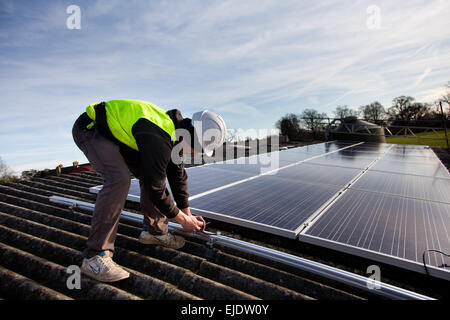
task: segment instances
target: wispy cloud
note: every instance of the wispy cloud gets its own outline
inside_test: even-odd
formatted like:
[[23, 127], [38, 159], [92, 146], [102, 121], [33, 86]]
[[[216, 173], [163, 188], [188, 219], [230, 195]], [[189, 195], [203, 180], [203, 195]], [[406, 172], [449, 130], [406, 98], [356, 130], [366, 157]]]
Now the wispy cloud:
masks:
[[428, 67], [424, 70], [424, 71], [417, 79], [414, 84], [414, 87], [416, 87], [421, 84], [424, 79], [432, 72], [432, 68]]
[[[131, 98], [147, 100], [167, 108], [178, 107], [188, 116], [202, 106], [222, 113], [229, 128], [270, 127], [286, 112], [299, 112], [307, 106], [329, 113], [340, 103], [355, 107], [376, 100], [388, 105], [394, 97], [404, 94], [415, 96], [419, 100], [435, 100], [433, 96], [450, 78], [450, 31], [447, 20], [450, 13], [450, 3], [445, 0], [412, 0], [407, 2], [377, 1], [282, 1], [266, 0], [230, 1], [119, 1], [115, 0], [75, 1], [81, 8], [81, 30], [69, 30], [65, 27], [67, 2], [34, 1], [30, 3], [4, 0], [0, 2], [0, 92], [2, 99], [0, 118], [5, 125], [0, 130], [1, 143], [0, 152], [8, 163], [22, 165], [21, 152], [28, 163], [34, 159], [38, 162], [44, 154], [54, 164], [54, 158], [66, 158], [66, 151], [58, 153], [52, 146], [73, 148], [75, 156], [84, 156], [76, 148], [70, 137], [71, 124], [88, 103], [116, 98]], [[380, 9], [381, 21], [379, 29], [372, 30], [367, 27], [367, 8], [375, 3]]]

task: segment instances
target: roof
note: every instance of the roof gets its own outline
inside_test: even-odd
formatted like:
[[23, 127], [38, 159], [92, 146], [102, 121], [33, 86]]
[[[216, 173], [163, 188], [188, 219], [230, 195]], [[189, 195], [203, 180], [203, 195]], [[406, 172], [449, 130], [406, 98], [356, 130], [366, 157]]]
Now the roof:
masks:
[[[0, 298], [7, 299], [208, 299], [229, 300], [233, 299], [298, 300], [325, 299], [364, 299], [379, 298], [376, 294], [362, 290], [273, 261], [224, 246], [211, 247], [198, 239], [188, 237], [185, 246], [179, 250], [141, 244], [137, 241], [142, 225], [138, 223], [121, 219], [115, 244], [114, 260], [133, 274], [129, 279], [110, 284], [100, 283], [87, 277], [82, 277], [81, 290], [69, 290], [66, 284], [68, 276], [67, 267], [71, 265], [81, 265], [83, 251], [90, 227], [91, 211], [79, 208], [71, 208], [48, 201], [50, 196], [55, 195], [95, 203], [96, 195], [89, 192], [89, 188], [103, 183], [101, 176], [93, 170], [58, 174], [50, 172], [46, 176], [0, 185], [0, 280]], [[366, 269], [372, 262], [299, 242], [228, 224], [212, 221], [208, 226], [210, 231], [219, 231], [223, 234], [321, 262], [367, 276]], [[409, 283], [412, 274], [391, 266], [383, 266], [382, 280], [438, 298], [446, 297], [446, 284], [415, 273], [414, 284]], [[125, 207], [127, 211], [138, 212], [136, 205], [128, 201]]]

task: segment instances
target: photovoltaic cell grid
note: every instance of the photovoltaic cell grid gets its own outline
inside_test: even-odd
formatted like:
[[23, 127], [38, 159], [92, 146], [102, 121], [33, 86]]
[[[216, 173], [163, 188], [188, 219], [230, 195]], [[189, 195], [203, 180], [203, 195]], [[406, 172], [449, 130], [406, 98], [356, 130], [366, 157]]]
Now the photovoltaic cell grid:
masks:
[[383, 172], [371, 171], [369, 170], [351, 186], [351, 189], [356, 189], [364, 191], [369, 191], [389, 194], [413, 198], [418, 199], [450, 203], [450, 179], [413, 175], [391, 173], [389, 172]]
[[[206, 197], [201, 197], [190, 201], [191, 211], [197, 214], [227, 222], [229, 222], [288, 237], [295, 238], [302, 223], [322, 206], [339, 191], [340, 187], [306, 183], [289, 179], [281, 179], [275, 176], [265, 175], [225, 189], [210, 194]], [[286, 196], [292, 193], [296, 196]]]
[[[448, 253], [450, 249], [450, 208], [449, 204], [374, 193], [349, 189], [330, 207], [319, 218], [306, 232], [300, 235], [300, 240], [358, 255], [365, 256], [364, 251], [371, 253], [366, 257], [376, 260], [423, 272], [422, 257], [425, 250], [433, 249]], [[435, 252], [427, 252], [426, 257], [426, 264], [437, 269], [430, 270], [430, 274], [449, 279], [450, 275], [448, 267], [450, 263], [449, 258]], [[416, 263], [414, 267], [410, 262]]]
[[359, 255], [423, 272], [424, 271], [422, 255], [425, 251], [426, 264], [432, 266], [430, 274], [450, 280], [449, 258], [439, 253], [426, 251], [432, 249], [446, 253], [450, 252], [450, 175], [432, 150], [423, 147], [395, 145], [368, 170], [363, 174], [307, 228], [299, 236], [300, 240]]

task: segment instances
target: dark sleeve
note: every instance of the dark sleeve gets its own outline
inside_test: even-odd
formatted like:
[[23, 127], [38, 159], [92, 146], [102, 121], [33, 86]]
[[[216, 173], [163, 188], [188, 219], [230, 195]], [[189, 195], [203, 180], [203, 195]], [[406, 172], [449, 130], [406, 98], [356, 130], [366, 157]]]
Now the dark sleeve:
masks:
[[184, 168], [184, 162], [178, 165], [171, 161], [170, 160], [167, 169], [167, 176], [173, 196], [174, 196], [177, 206], [182, 209], [189, 207], [189, 198], [187, 178], [188, 178], [186, 171]]
[[167, 175], [166, 171], [171, 158], [172, 143], [168, 134], [157, 126], [149, 121], [141, 118], [133, 127], [132, 132], [136, 140], [139, 149], [141, 168], [141, 175], [145, 188], [149, 191], [150, 199], [160, 212], [169, 218], [173, 218], [178, 214], [179, 210], [166, 190], [166, 179]]

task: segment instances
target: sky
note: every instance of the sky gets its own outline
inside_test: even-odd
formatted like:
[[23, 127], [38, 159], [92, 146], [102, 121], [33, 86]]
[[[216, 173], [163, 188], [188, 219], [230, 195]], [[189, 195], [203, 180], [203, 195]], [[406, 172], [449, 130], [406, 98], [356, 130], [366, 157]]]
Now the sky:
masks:
[[[348, 105], [351, 109], [377, 101], [389, 108], [393, 98], [407, 94], [422, 102], [431, 102], [437, 99], [450, 79], [450, 0], [370, 1], [330, 1], [270, 0], [222, 1], [92, 0], [48, 1], [0, 0], [0, 156], [7, 165], [16, 172], [29, 169], [55, 168], [60, 163], [68, 167], [75, 160], [83, 163], [88, 161], [74, 143], [71, 134], [73, 122], [90, 103], [118, 99], [135, 99], [149, 101], [167, 110], [177, 108], [187, 117], [204, 108], [222, 114], [228, 128], [246, 130], [273, 130], [277, 120], [287, 113], [300, 113], [309, 107], [332, 116], [337, 105]], [[79, 10], [79, 15], [71, 9], [74, 4]]]

